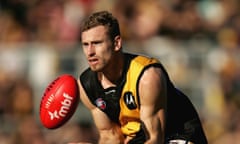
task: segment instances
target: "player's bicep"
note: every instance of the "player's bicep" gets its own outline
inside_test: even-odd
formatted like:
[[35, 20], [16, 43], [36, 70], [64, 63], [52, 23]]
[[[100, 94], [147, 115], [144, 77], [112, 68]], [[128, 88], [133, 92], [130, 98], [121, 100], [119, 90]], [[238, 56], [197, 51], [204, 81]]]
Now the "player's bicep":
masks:
[[162, 141], [164, 134], [165, 121], [166, 101], [166, 82], [165, 77], [161, 69], [152, 67], [145, 71], [140, 80], [139, 86], [140, 106], [140, 117], [143, 122], [144, 123], [148, 133], [149, 133], [150, 137], [158, 141], [160, 136]]
[[91, 112], [95, 125], [99, 132], [100, 137], [99, 142], [99, 144], [103, 144], [120, 143], [122, 140], [123, 142], [123, 136], [120, 129], [119, 125], [116, 124], [111, 121], [106, 114], [94, 105], [91, 102], [87, 96], [81, 84], [80, 80], [78, 80], [79, 89], [80, 93], [80, 98], [83, 103]]
[[78, 82], [80, 94], [80, 98], [82, 103], [90, 110], [93, 117], [94, 121], [96, 125], [99, 130], [109, 129], [111, 126], [111, 122], [109, 118], [108, 119], [107, 115], [94, 105], [92, 104], [85, 92], [79, 79]]
[[166, 105], [166, 83], [165, 76], [160, 68], [157, 68], [154, 67], [147, 69], [142, 76], [140, 80], [139, 87], [139, 93], [141, 106], [139, 107], [146, 107], [146, 113], [142, 113], [141, 115], [146, 117], [151, 116], [151, 115], [156, 113], [157, 111], [161, 109], [165, 109]]

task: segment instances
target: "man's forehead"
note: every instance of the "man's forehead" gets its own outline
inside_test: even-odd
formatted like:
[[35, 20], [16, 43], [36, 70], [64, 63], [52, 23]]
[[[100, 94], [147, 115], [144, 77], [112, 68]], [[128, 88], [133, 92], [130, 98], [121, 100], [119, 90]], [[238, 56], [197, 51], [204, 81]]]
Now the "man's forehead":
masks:
[[98, 25], [100, 26], [96, 26], [86, 30], [81, 33], [83, 34], [88, 33], [91, 34], [95, 34], [93, 33], [99, 34], [95, 32], [97, 31], [106, 32], [107, 31], [107, 27], [102, 25]]
[[100, 26], [93, 27], [89, 29], [82, 32], [82, 36], [85, 35], [91, 35], [102, 34], [106, 34], [107, 30], [108, 29], [104, 26], [100, 25]]

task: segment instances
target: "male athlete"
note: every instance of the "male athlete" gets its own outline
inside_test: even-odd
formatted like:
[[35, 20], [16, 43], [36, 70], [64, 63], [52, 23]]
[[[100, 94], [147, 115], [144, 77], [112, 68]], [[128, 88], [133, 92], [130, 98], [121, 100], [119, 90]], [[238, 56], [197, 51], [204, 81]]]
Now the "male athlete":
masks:
[[100, 11], [92, 14], [86, 19], [81, 28], [81, 39], [83, 51], [90, 67], [84, 71], [80, 76], [79, 81], [80, 97], [82, 102], [91, 112], [100, 136], [99, 140], [99, 144], [151, 144], [182, 143], [187, 144], [191, 143], [198, 144], [208, 144], [198, 115], [192, 104], [187, 97], [172, 84], [165, 69], [157, 59], [144, 56], [126, 53], [122, 51], [122, 41], [118, 21], [112, 14], [106, 11]]

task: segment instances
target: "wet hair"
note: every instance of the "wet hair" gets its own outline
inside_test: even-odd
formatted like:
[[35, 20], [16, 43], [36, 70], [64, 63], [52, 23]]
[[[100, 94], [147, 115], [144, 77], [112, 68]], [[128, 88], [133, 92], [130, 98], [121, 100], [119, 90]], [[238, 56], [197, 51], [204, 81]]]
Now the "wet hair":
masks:
[[116, 36], [120, 35], [120, 30], [118, 21], [110, 12], [106, 11], [100, 11], [92, 14], [88, 17], [85, 20], [81, 26], [81, 33], [94, 27], [99, 26], [105, 26], [108, 30], [108, 34], [112, 41]]

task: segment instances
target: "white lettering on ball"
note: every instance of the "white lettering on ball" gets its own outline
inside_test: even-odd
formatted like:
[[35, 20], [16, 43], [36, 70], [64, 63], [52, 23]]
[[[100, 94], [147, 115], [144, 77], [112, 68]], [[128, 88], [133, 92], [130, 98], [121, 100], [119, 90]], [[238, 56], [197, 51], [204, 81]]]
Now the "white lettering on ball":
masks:
[[59, 119], [61, 117], [65, 117], [68, 112], [68, 110], [69, 110], [72, 103], [73, 98], [66, 93], [63, 93], [64, 100], [61, 102], [61, 106], [62, 105], [59, 111], [56, 110], [53, 112], [48, 111], [48, 113], [50, 117], [51, 120], [55, 119], [53, 118]]
[[52, 93], [49, 98], [48, 97], [47, 101], [45, 105], [45, 108], [48, 109], [49, 108], [51, 104], [54, 99], [54, 95]]

